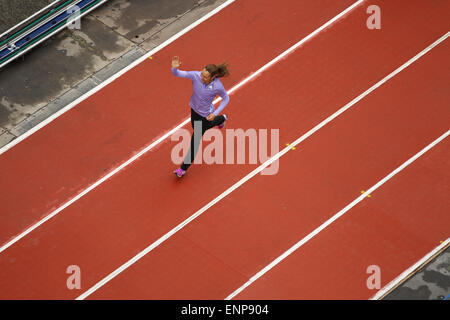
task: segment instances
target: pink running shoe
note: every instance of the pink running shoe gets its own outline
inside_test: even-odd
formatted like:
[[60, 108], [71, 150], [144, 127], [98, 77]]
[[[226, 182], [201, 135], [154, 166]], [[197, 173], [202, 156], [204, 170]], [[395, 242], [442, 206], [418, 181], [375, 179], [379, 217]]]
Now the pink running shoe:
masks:
[[182, 169], [181, 168], [181, 167], [177, 169], [174, 171], [174, 175], [175, 173], [180, 179], [186, 172], [186, 171]]
[[227, 116], [224, 114], [223, 116], [225, 117], [225, 121], [217, 127], [220, 129], [222, 129], [225, 125], [226, 120], [227, 122]]

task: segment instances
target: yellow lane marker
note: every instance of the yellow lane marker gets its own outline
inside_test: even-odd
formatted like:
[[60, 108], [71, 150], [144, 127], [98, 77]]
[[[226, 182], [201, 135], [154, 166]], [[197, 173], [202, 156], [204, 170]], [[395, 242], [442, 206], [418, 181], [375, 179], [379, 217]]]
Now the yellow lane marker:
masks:
[[[297, 147], [292, 147], [291, 150], [295, 150], [296, 148]], [[291, 143], [286, 143], [286, 146], [289, 146], [290, 144]]]
[[[364, 194], [365, 192], [365, 190], [363, 190], [362, 189], [361, 194]], [[370, 198], [372, 196], [370, 194], [366, 194], [368, 195], [366, 196]]]

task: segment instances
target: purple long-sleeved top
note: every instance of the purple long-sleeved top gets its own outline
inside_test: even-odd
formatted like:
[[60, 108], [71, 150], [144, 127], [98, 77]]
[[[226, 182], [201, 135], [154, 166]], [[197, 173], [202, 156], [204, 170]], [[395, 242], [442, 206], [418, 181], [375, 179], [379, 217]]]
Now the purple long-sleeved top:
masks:
[[[182, 71], [172, 67], [172, 74], [178, 77], [187, 78], [191, 79], [193, 84], [193, 93], [190, 100], [190, 107], [201, 116], [206, 117], [212, 113], [216, 116], [225, 108], [229, 101], [229, 97], [220, 79], [216, 78], [208, 85], [204, 84], [201, 79], [201, 71]], [[217, 94], [222, 98], [222, 102], [215, 111], [212, 102]]]

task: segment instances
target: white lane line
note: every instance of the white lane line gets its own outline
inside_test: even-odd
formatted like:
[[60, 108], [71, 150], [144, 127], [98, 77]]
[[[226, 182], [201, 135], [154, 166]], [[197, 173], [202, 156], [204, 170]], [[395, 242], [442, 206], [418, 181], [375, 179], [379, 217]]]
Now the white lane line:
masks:
[[450, 244], [450, 238], [446, 240], [427, 254], [413, 265], [381, 289], [372, 297], [368, 300], [377, 300], [381, 298], [391, 290], [396, 287], [415, 271], [422, 267], [422, 265], [426, 263], [429, 260], [436, 254], [442, 250]]
[[[349, 103], [321, 122], [288, 146], [262, 164], [210, 202], [198, 211], [182, 222], [138, 254], [104, 278], [77, 298], [77, 300], [83, 300], [115, 277], [164, 242], [211, 207], [235, 190], [278, 159], [294, 147], [306, 139], [325, 125], [341, 114], [388, 80], [422, 56], [432, 48], [445, 39], [450, 33], [448, 33], [436, 41], [414, 57], [380, 81], [354, 99]], [[373, 187], [367, 191], [367, 194], [374, 190]], [[360, 198], [366, 197], [366, 194], [362, 194]]]
[[[0, 249], [0, 253], [44, 223], [53, 217], [73, 203], [78, 200], [117, 173], [123, 169], [163, 141], [189, 122], [191, 118], [188, 118], [181, 123], [145, 148], [128, 160], [100, 179], [76, 196], [27, 229], [2, 246]], [[362, 2], [362, 0], [355, 3], [337, 16], [329, 21], [306, 37], [269, 62], [236, 85], [227, 92], [231, 94], [244, 84], [256, 77], [264, 71], [270, 66], [277, 62], [288, 54], [292, 52], [293, 48], [296, 48], [307, 40], [311, 39], [312, 35], [317, 35], [318, 30], [322, 30], [336, 20], [336, 17], [341, 17], [346, 13]], [[215, 104], [221, 100], [221, 98], [216, 98], [213, 103]]]
[[[245, 283], [228, 296], [225, 300], [230, 300], [265, 274], [291, 254], [302, 246], [322, 231], [328, 226], [343, 215], [360, 202], [366, 199], [366, 194], [362, 194], [333, 216], [313, 231], [290, 248], [253, 276]], [[382, 185], [413, 162], [422, 155], [444, 139], [450, 134], [450, 129], [442, 135], [397, 168], [388, 175], [378, 182], [367, 191], [367, 194], [371, 194]]]
[[28, 131], [18, 137], [0, 149], [0, 155], [22, 141], [48, 124], [71, 109], [75, 106], [95, 93], [121, 76], [165, 47], [183, 35], [214, 15], [237, 0], [228, 0], [204, 16], [176, 34], [132, 63], [109, 78], [77, 99], [49, 117]]

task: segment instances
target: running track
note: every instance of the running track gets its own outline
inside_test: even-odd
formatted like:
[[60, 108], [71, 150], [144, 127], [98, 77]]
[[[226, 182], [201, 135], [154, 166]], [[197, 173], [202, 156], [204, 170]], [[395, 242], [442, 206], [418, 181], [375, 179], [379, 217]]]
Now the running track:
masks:
[[[82, 298], [99, 299], [137, 298], [154, 299], [225, 299], [252, 277], [375, 184], [449, 130], [449, 39], [444, 37], [449, 30], [448, 1], [370, 1], [382, 8], [382, 30], [371, 31], [365, 28], [367, 0], [327, 28], [231, 94], [231, 102], [226, 111], [230, 117], [229, 128], [280, 128], [280, 149], [296, 140], [411, 59], [413, 63], [396, 74], [281, 157], [278, 174], [270, 176], [255, 175], [202, 213], [183, 228], [167, 237], [147, 254], [108, 279], [104, 285], [91, 288], [256, 169], [259, 165], [194, 165], [182, 180], [175, 179], [170, 154], [175, 142], [166, 139], [126, 167], [17, 241], [2, 248], [0, 255], [0, 299], [74, 299], [89, 290]], [[216, 14], [49, 124], [0, 155], [0, 171], [9, 188], [2, 195], [0, 238], [3, 245], [61, 206], [187, 118], [190, 84], [187, 80], [173, 78], [169, 68], [172, 55], [181, 55], [184, 69], [199, 69], [208, 61], [228, 60], [233, 68], [231, 77], [224, 79], [225, 88], [232, 87], [350, 6], [355, 1], [284, 1], [282, 6], [272, 1], [238, 0]], [[237, 299], [368, 299], [376, 293], [366, 287], [366, 267], [375, 264], [381, 267], [383, 287], [448, 237], [450, 228], [449, 173], [450, 144], [445, 138], [351, 209], [233, 297]], [[74, 263], [82, 269], [82, 290], [67, 290], [65, 269]], [[423, 56], [416, 56], [439, 39], [438, 43]], [[211, 52], [204, 52], [204, 42], [212, 45]], [[211, 37], [220, 33], [220, 42]]]

